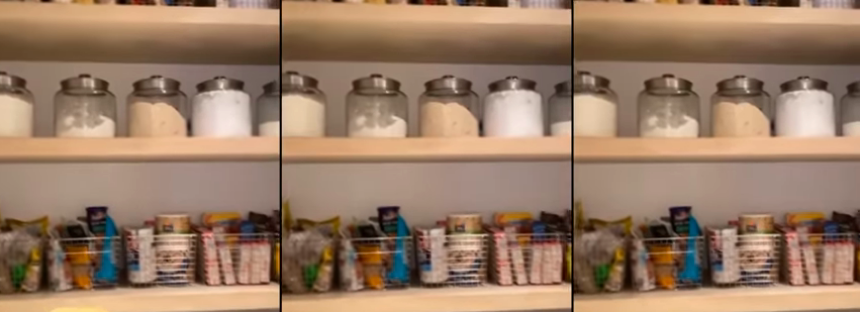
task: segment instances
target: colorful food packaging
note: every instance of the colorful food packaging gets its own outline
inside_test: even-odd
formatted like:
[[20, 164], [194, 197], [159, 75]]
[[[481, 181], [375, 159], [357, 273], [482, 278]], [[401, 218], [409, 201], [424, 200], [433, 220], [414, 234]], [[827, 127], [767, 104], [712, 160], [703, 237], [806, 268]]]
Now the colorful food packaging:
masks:
[[712, 281], [718, 285], [731, 285], [737, 283], [740, 279], [739, 257], [737, 247], [738, 238], [736, 227], [719, 227], [708, 229], [708, 235], [710, 242], [710, 260], [712, 276]]
[[444, 283], [449, 279], [448, 270], [448, 258], [447, 251], [445, 247], [446, 239], [444, 228], [438, 227], [436, 228], [417, 228], [416, 232], [418, 244], [417, 248], [418, 256], [417, 262], [420, 273], [420, 278], [422, 283], [431, 285]]
[[154, 244], [154, 229], [149, 227], [143, 227], [141, 228], [125, 228], [127, 240], [126, 246], [127, 250], [127, 267], [129, 275], [129, 282], [134, 285], [147, 285], [156, 282], [156, 266]]

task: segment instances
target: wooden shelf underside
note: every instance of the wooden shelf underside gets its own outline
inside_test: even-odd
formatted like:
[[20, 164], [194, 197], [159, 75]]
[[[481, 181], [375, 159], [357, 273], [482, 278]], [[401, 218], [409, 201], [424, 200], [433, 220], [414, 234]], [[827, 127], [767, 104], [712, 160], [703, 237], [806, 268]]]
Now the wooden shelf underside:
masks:
[[132, 162], [167, 161], [277, 161], [279, 156], [279, 138], [219, 139], [187, 138], [157, 139], [120, 138], [112, 139], [74, 139], [36, 138], [34, 139], [0, 139], [0, 162]]

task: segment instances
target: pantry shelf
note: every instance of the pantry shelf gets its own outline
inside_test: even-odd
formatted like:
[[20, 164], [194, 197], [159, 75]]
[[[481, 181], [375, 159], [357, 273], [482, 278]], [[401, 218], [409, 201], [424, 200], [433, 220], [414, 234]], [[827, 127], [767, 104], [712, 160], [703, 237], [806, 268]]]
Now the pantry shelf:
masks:
[[461, 312], [558, 310], [571, 308], [572, 290], [568, 284], [564, 286], [504, 287], [493, 286], [474, 288], [419, 289], [353, 293], [347, 294], [329, 294], [305, 296], [285, 296], [283, 300], [282, 312], [305, 312], [310, 311], [321, 312], [364, 311], [387, 312], [428, 312], [451, 311]]
[[145, 139], [137, 138], [95, 139], [72, 139], [39, 138], [35, 139], [0, 139], [0, 162], [129, 162], [152, 161], [263, 161], [268, 160], [277, 161], [279, 153], [279, 138], [216, 139], [186, 138]]
[[531, 64], [571, 65], [571, 10], [557, 10], [442, 6], [407, 6], [352, 5], [336, 3], [282, 2], [284, 60], [331, 61], [358, 61], [492, 64]]
[[499, 139], [495, 138], [477, 138], [445, 139], [429, 138], [383, 139], [328, 138], [322, 139], [283, 139], [282, 158], [283, 163], [368, 162], [425, 162], [448, 161], [565, 161], [571, 158], [571, 138], [564, 138]]
[[574, 35], [575, 55], [578, 61], [649, 61], [723, 63], [805, 64], [860, 64], [860, 10], [846, 10], [735, 6], [679, 6], [620, 3], [574, 2]]
[[0, 49], [0, 61], [79, 61], [135, 63], [232, 64], [248, 64], [271, 65], [280, 53], [278, 10], [261, 10], [153, 6], [97, 6], [38, 3], [0, 2], [0, 36], [3, 40], [4, 49]]
[[213, 287], [199, 286], [156, 288], [150, 289], [121, 289], [97, 291], [88, 291], [0, 296], [0, 310], [4, 311], [27, 312], [42, 312], [51, 311], [58, 308], [84, 307], [89, 308], [98, 308], [113, 312], [154, 312], [223, 311], [233, 312], [237, 311], [267, 309], [278, 309], [280, 305], [278, 298], [281, 288], [277, 285], [268, 285], [264, 286], [229, 286]]

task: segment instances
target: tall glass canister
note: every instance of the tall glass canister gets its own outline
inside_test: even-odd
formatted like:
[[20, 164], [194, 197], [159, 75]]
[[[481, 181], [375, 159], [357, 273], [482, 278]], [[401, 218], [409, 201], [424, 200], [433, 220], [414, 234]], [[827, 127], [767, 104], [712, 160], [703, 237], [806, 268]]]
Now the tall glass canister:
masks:
[[775, 121], [775, 135], [781, 137], [832, 137], [836, 136], [834, 95], [828, 91], [828, 83], [823, 80], [803, 76], [794, 80], [783, 83], [780, 87], [782, 92], [776, 100]]
[[127, 101], [128, 109], [128, 131], [130, 137], [186, 137], [188, 133], [188, 117], [189, 113], [186, 95], [180, 89], [180, 81], [160, 76], [153, 76], [133, 83], [134, 90], [128, 97]]
[[347, 114], [348, 136], [359, 138], [405, 138], [408, 134], [408, 100], [406, 95], [400, 91], [400, 82], [396, 80], [377, 74], [353, 81], [353, 89], [347, 96]]
[[[561, 83], [556, 86], [556, 93], [550, 100], [551, 134], [555, 136], [562, 135], [570, 135], [571, 126], [574, 137], [617, 137], [617, 115], [618, 99], [616, 94], [610, 87], [610, 79], [582, 71], [576, 73], [572, 82]], [[571, 120], [571, 91], [573, 95], [573, 115]]]
[[35, 102], [34, 97], [30, 91], [26, 88], [27, 82], [23, 78], [9, 74], [5, 72], [0, 72], [0, 137], [32, 137], [34, 130], [34, 108]]
[[419, 97], [420, 133], [422, 137], [480, 137], [480, 105], [477, 94], [471, 90], [472, 83], [468, 80], [450, 75], [446, 75], [440, 78], [429, 81], [425, 84], [426, 91]]
[[744, 76], [735, 76], [734, 78], [723, 80], [717, 84], [718, 91], [711, 98], [712, 110], [712, 136], [717, 137], [770, 137], [772, 125], [771, 119], [772, 113], [770, 96], [764, 90], [764, 83], [760, 80]]
[[650, 79], [645, 82], [645, 90], [640, 93], [638, 100], [639, 136], [649, 138], [694, 138], [700, 135], [700, 98], [692, 89], [694, 83], [667, 73], [661, 77]]
[[116, 136], [116, 98], [108, 89], [109, 85], [107, 81], [93, 77], [88, 74], [84, 74], [61, 81], [61, 90], [57, 92], [54, 98], [55, 112], [55, 137], [82, 138], [108, 138]]
[[292, 71], [287, 71], [281, 78], [281, 118], [283, 137], [324, 137], [326, 133], [326, 115], [327, 97], [319, 88], [319, 81], [315, 78]]

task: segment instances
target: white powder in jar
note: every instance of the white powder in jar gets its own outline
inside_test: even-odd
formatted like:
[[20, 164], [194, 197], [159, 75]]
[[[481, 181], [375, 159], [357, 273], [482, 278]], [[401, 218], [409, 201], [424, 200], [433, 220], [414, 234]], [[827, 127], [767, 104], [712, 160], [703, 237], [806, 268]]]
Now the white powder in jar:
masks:
[[360, 138], [403, 138], [407, 137], [408, 130], [406, 121], [399, 117], [392, 115], [383, 123], [379, 123], [377, 118], [377, 123], [372, 123], [370, 118], [362, 115], [354, 119], [350, 126], [349, 137]]
[[56, 136], [64, 138], [111, 138], [116, 136], [116, 128], [115, 123], [111, 118], [101, 115], [96, 116], [90, 115], [82, 115], [80, 116], [70, 115], [61, 119], [58, 124]]
[[30, 103], [16, 96], [4, 95], [0, 95], [0, 137], [33, 137], [33, 105]]
[[617, 137], [617, 106], [616, 104], [601, 97], [590, 95], [577, 95], [573, 97], [573, 123], [574, 127], [573, 132], [574, 136], [579, 137]]
[[154, 103], [144, 102], [136, 102], [129, 106], [129, 137], [187, 137], [187, 121], [177, 109], [171, 105], [163, 102]]
[[802, 90], [783, 93], [777, 99], [775, 124], [776, 136], [783, 137], [833, 137], [836, 135], [835, 128], [835, 116], [834, 99], [833, 95], [826, 91], [818, 90]]
[[422, 137], [479, 137], [479, 127], [477, 118], [464, 105], [454, 102], [448, 103], [434, 102], [430, 102], [421, 106], [421, 115], [420, 132]]
[[572, 132], [573, 122], [569, 121], [562, 122], [556, 122], [551, 125], [551, 135], [560, 137], [567, 136], [571, 136]]
[[540, 94], [534, 91], [522, 90], [511, 90], [491, 93], [485, 99], [484, 127], [485, 137], [542, 137], [544, 133], [544, 123], [542, 99]]
[[761, 109], [750, 103], [743, 103], [721, 102], [713, 106], [713, 137], [771, 137], [771, 132], [770, 121]]
[[645, 121], [640, 123], [640, 136], [650, 138], [695, 138], [699, 136], [699, 124], [697, 120], [685, 114], [676, 114], [668, 116], [662, 116], [650, 115]]
[[252, 137], [252, 123], [250, 97], [247, 93], [236, 90], [217, 90], [201, 93], [195, 96], [192, 103], [192, 134], [196, 137]]
[[860, 121], [856, 121], [852, 122], [849, 122], [842, 125], [843, 136], [850, 137], [855, 137], [860, 136]]
[[280, 121], [271, 121], [263, 123], [258, 126], [259, 135], [263, 137], [280, 137], [282, 129]]
[[315, 99], [301, 95], [284, 95], [281, 99], [281, 119], [282, 135], [285, 137], [325, 137], [325, 105]]

